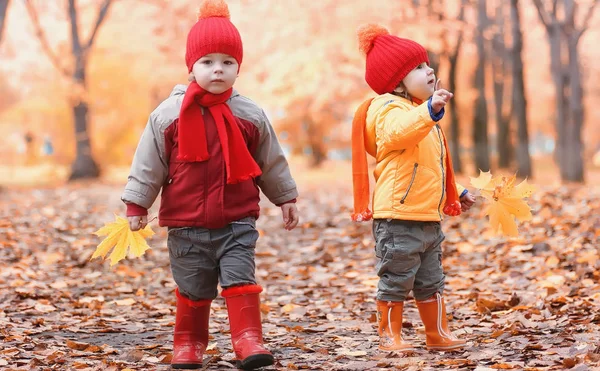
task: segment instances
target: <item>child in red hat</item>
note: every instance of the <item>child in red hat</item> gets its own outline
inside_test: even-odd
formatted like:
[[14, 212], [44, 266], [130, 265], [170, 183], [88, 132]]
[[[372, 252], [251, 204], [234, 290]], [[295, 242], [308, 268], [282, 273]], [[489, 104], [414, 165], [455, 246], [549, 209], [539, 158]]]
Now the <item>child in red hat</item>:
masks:
[[230, 21], [228, 8], [224, 0], [205, 0], [201, 7], [198, 20], [188, 34], [185, 60], [192, 82], [187, 86], [176, 86], [171, 95], [151, 115], [136, 151], [127, 184], [121, 199], [127, 204], [127, 214], [132, 231], [144, 228], [147, 223], [147, 211], [162, 188], [159, 225], [168, 227], [168, 244], [172, 274], [178, 287], [176, 291], [177, 302], [172, 363], [173, 368], [199, 368], [208, 342], [208, 330], [211, 301], [217, 296], [217, 284], [221, 285], [228, 310], [232, 342], [236, 357], [242, 368], [251, 369], [273, 364], [273, 357], [263, 344], [259, 294], [263, 289], [256, 283], [254, 250], [259, 234], [255, 224], [259, 214], [259, 187], [273, 204], [281, 207], [285, 229], [292, 230], [298, 223], [298, 212], [295, 204], [298, 193], [287, 162], [274, 131], [265, 114], [255, 103], [236, 92], [232, 87], [238, 75], [243, 56], [242, 40], [237, 29]]
[[[353, 151], [354, 221], [364, 221], [373, 218], [373, 231], [376, 242], [377, 273], [380, 278], [377, 293], [378, 330], [380, 337], [379, 349], [390, 351], [404, 351], [413, 349], [412, 345], [403, 340], [401, 332], [404, 303], [409, 292], [413, 291], [421, 318], [425, 326], [427, 348], [433, 350], [451, 350], [463, 347], [466, 341], [455, 338], [448, 327], [445, 305], [442, 296], [445, 278], [441, 263], [441, 247], [444, 237], [441, 227], [442, 212], [453, 217], [469, 209], [476, 199], [465, 189], [455, 182], [451, 159], [445, 136], [437, 122], [443, 117], [445, 104], [454, 96], [451, 92], [438, 88], [434, 70], [430, 68], [427, 52], [419, 43], [391, 35], [382, 26], [370, 24], [360, 28], [358, 32], [360, 49], [366, 57], [366, 82], [379, 95], [363, 103], [356, 112], [353, 122], [352, 147]], [[375, 178], [376, 184], [373, 199], [373, 211], [368, 210], [370, 195], [366, 153], [376, 158]]]

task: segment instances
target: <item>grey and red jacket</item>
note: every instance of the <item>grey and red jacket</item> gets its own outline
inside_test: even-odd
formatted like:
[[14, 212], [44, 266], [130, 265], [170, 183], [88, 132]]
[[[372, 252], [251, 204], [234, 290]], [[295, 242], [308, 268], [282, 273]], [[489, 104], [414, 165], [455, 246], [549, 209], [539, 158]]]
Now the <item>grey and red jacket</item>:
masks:
[[214, 120], [207, 109], [203, 113], [210, 159], [202, 162], [184, 162], [177, 159], [178, 149], [178, 116], [187, 85], [177, 85], [168, 98], [159, 105], [151, 114], [136, 150], [127, 184], [121, 198], [127, 205], [127, 216], [146, 215], [162, 188], [159, 215], [159, 225], [170, 227], [190, 227], [221, 228], [234, 221], [250, 216], [258, 218], [259, 214], [260, 189], [273, 204], [279, 205], [295, 201], [298, 194], [295, 182], [291, 175], [288, 164], [274, 131], [263, 110], [250, 100], [234, 91], [227, 103], [233, 112], [250, 152], [262, 171], [261, 177], [234, 184], [226, 184], [225, 165]]

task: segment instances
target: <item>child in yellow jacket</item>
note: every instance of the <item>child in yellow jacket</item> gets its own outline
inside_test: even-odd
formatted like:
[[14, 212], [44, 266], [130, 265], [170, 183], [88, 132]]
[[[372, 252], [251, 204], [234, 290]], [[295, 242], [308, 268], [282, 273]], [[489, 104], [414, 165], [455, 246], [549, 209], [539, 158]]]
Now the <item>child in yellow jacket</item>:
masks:
[[[378, 25], [369, 24], [361, 27], [358, 32], [361, 52], [366, 56], [366, 81], [378, 96], [363, 103], [356, 112], [353, 123], [353, 152], [354, 220], [359, 221], [373, 219], [373, 231], [376, 242], [377, 273], [380, 278], [377, 293], [377, 309], [380, 340], [379, 349], [403, 351], [413, 349], [412, 345], [403, 340], [401, 333], [404, 301], [412, 289], [426, 332], [426, 345], [429, 350], [451, 350], [464, 347], [465, 341], [455, 337], [449, 329], [442, 295], [445, 279], [441, 261], [442, 252], [441, 245], [445, 237], [441, 229], [442, 212], [448, 215], [455, 216], [469, 209], [475, 202], [474, 196], [455, 182], [449, 151], [443, 131], [437, 123], [444, 115], [444, 106], [454, 96], [451, 92], [437, 87], [438, 83], [433, 69], [429, 67], [427, 51], [418, 43], [391, 35], [386, 29]], [[376, 158], [375, 178], [376, 182], [373, 198], [373, 213], [368, 209], [370, 194], [366, 153]]]

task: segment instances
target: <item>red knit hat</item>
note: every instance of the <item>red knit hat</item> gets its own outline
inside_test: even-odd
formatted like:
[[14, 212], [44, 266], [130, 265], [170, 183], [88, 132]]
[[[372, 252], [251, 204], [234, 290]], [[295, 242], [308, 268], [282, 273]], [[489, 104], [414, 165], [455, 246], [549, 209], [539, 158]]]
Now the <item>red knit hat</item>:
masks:
[[367, 24], [360, 27], [357, 31], [360, 51], [366, 56], [366, 67], [365, 80], [374, 91], [378, 94], [390, 93], [395, 89], [406, 76], [411, 71], [423, 62], [429, 64], [429, 60], [427, 52], [425, 48], [419, 44], [411, 40], [400, 38], [389, 34], [388, 29], [376, 24]]
[[243, 47], [241, 37], [236, 27], [231, 23], [229, 10], [227, 5], [224, 0], [204, 0], [200, 7], [198, 14], [198, 20], [189, 32], [187, 39], [186, 54], [186, 64], [188, 68], [188, 73], [192, 71], [194, 63], [204, 56], [211, 53], [222, 53], [232, 56], [241, 65], [243, 54]]

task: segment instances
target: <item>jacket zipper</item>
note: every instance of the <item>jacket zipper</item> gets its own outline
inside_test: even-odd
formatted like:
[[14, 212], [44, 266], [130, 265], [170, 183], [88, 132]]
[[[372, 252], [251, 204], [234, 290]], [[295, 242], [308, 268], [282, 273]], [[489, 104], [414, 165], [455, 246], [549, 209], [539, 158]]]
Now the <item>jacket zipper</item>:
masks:
[[172, 175], [171, 175], [167, 181], [167, 185], [169, 185], [173, 183], [175, 175], [176, 175], [179, 169], [179, 167], [183, 164], [178, 162], [174, 170]]
[[[203, 223], [206, 225], [208, 223], [208, 219], [207, 214], [208, 208], [207, 204], [208, 204], [208, 164], [210, 160], [209, 158], [204, 165], [204, 183], [203, 206], [204, 210], [202, 210]], [[202, 116], [204, 116], [205, 112], [205, 108], [201, 106], [201, 108], [200, 106]], [[211, 150], [207, 148], [209, 151]]]
[[207, 208], [208, 200], [208, 163], [211, 159], [207, 160], [203, 167], [204, 167], [204, 193], [203, 197], [204, 197], [203, 203], [204, 209], [202, 213], [202, 214], [204, 218], [204, 224], [208, 223], [208, 219], [207, 215], [208, 207]]
[[418, 163], [415, 163], [414, 165], [412, 174], [411, 179], [406, 192], [400, 202], [402, 204], [404, 204], [405, 200], [407, 197], [414, 182], [416, 176], [417, 166], [418, 168]]
[[444, 160], [444, 147], [440, 129], [439, 125], [436, 125], [439, 140], [441, 149], [441, 153], [440, 162], [442, 174], [442, 193], [438, 207], [438, 212], [440, 219], [442, 218], [442, 214], [441, 214], [440, 210], [445, 193], [445, 181]]

